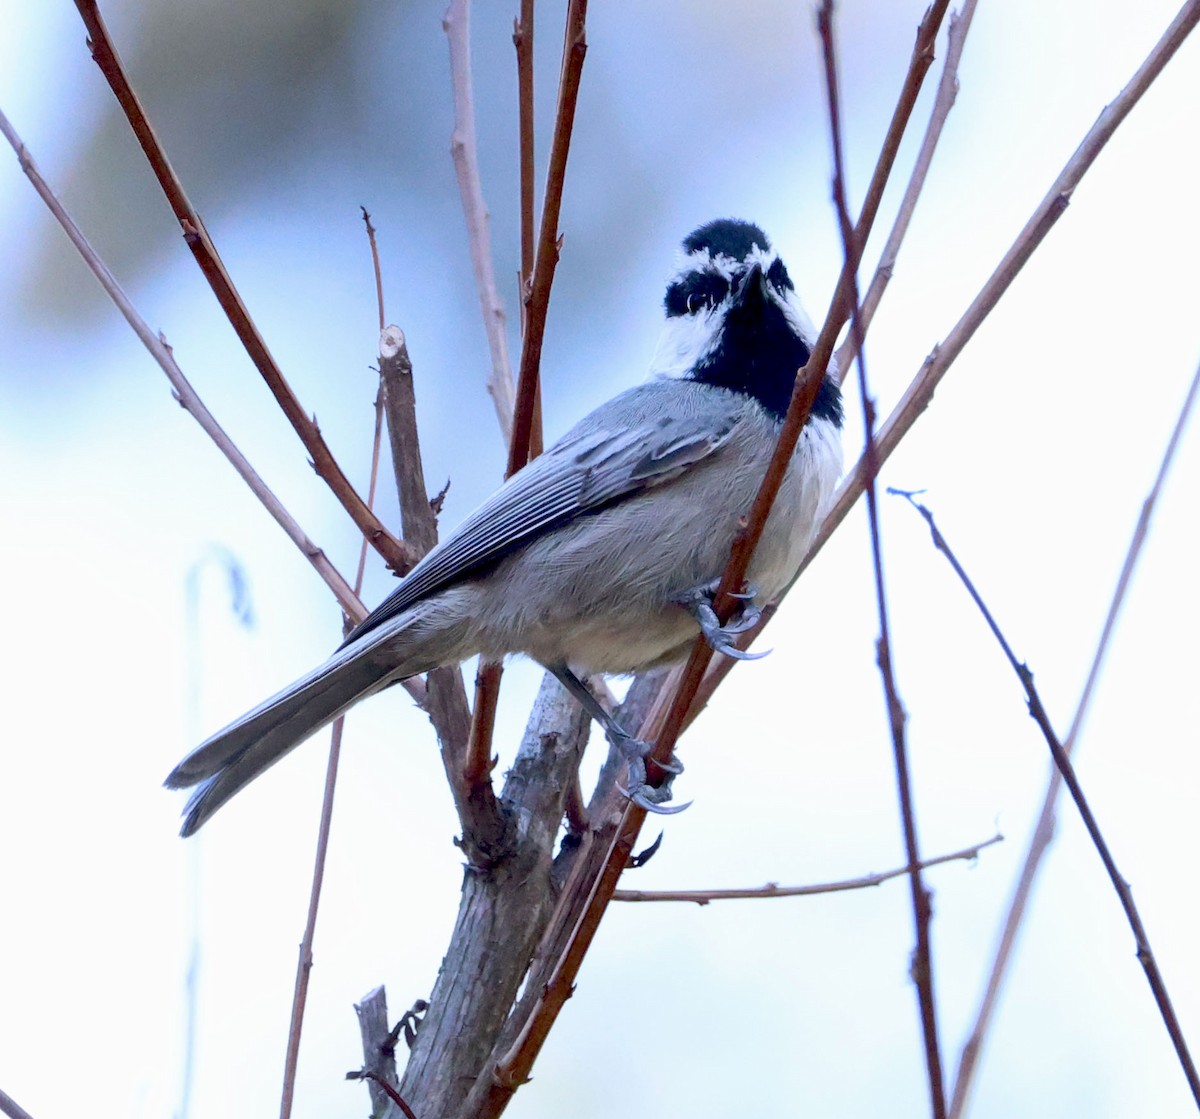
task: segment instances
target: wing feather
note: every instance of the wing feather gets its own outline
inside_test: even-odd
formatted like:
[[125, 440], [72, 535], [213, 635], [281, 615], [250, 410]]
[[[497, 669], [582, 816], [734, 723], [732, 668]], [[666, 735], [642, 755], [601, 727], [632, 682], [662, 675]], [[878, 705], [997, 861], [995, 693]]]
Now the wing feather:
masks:
[[743, 410], [733, 393], [724, 409], [709, 406], [696, 414], [678, 414], [679, 383], [653, 382], [626, 392], [586, 418], [548, 450], [517, 473], [414, 568], [399, 587], [352, 632], [342, 646], [350, 645], [429, 594], [488, 568], [537, 537], [578, 516], [593, 513], [634, 494], [674, 480], [725, 445]]

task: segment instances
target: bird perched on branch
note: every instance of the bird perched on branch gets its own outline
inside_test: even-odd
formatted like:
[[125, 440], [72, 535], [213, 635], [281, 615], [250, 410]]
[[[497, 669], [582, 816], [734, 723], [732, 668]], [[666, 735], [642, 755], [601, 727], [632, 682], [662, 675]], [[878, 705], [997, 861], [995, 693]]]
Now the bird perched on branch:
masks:
[[825, 377], [748, 571], [749, 585], [738, 616], [722, 626], [711, 604], [739, 527], [761, 483], [800, 369], [808, 360], [815, 335], [784, 265], [756, 224], [718, 219], [685, 238], [681, 264], [666, 288], [666, 325], [652, 364], [652, 379], [602, 404], [520, 471], [415, 566], [395, 591], [360, 624], [325, 663], [215, 734], [181, 762], [166, 779], [169, 788], [198, 786], [187, 804], [182, 834], [189, 836], [242, 787], [353, 704], [403, 679], [480, 654], [489, 659], [523, 652], [550, 670], [631, 757], [631, 797], [654, 811], [670, 793], [647, 786], [640, 760], [647, 750], [606, 713], [579, 678], [585, 673], [628, 673], [683, 660], [699, 632], [725, 655], [745, 656], [733, 642], [798, 571], [840, 475], [842, 407], [838, 385]]

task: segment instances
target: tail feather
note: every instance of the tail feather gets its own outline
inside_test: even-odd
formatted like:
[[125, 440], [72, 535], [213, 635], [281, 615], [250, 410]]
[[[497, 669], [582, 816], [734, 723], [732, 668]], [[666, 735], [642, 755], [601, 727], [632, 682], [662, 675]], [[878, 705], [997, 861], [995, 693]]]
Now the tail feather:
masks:
[[192, 834], [240, 789], [321, 728], [364, 697], [398, 679], [423, 670], [423, 665], [400, 674], [394, 662], [374, 654], [374, 643], [363, 649], [351, 648], [339, 651], [327, 662], [215, 734], [180, 762], [164, 782], [169, 789], [198, 786], [186, 805], [182, 836]]

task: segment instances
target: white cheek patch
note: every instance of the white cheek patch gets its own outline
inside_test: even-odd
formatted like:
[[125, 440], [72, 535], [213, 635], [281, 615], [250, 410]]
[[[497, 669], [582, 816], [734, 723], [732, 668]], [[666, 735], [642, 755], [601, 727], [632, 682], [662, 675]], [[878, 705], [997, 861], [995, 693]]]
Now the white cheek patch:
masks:
[[682, 378], [689, 374], [703, 358], [711, 352], [719, 338], [718, 326], [724, 314], [723, 306], [713, 310], [698, 314], [676, 316], [667, 319], [650, 365], [649, 378]]

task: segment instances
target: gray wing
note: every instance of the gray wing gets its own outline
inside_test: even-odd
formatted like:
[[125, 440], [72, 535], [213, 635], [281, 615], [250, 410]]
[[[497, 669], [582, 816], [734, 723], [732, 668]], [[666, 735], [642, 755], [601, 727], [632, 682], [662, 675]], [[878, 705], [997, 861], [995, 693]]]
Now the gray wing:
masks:
[[401, 585], [348, 636], [343, 649], [424, 597], [483, 570], [539, 536], [580, 515], [594, 513], [626, 497], [674, 480], [724, 445], [744, 410], [736, 395], [676, 381], [658, 381], [632, 388], [591, 413], [552, 447], [512, 477], [411, 571]]

